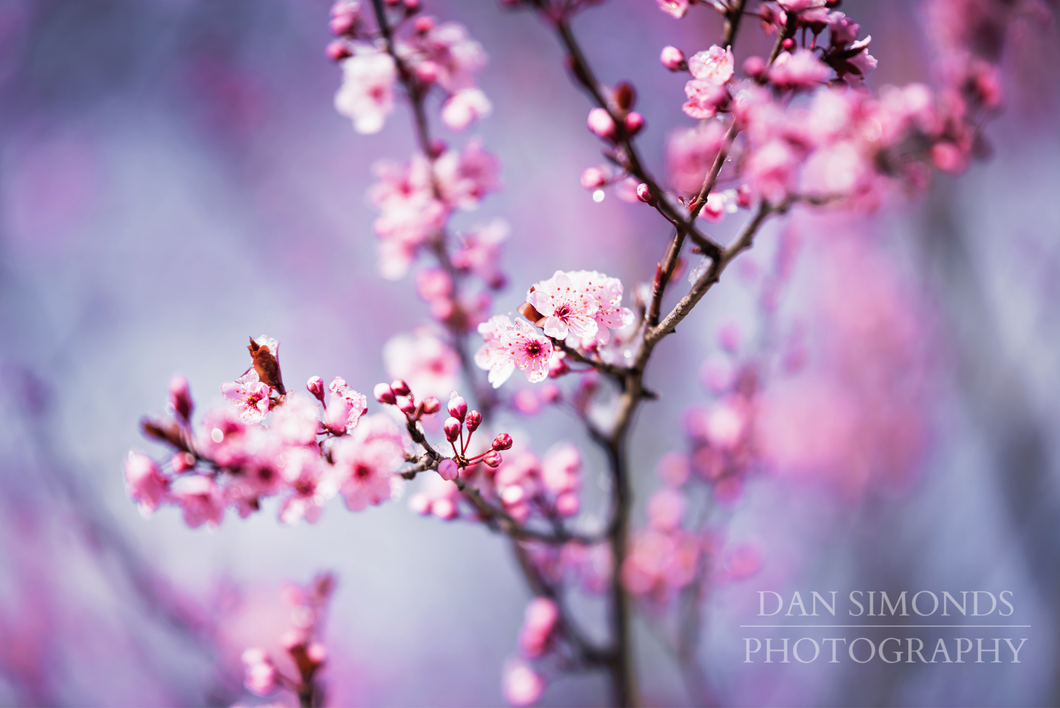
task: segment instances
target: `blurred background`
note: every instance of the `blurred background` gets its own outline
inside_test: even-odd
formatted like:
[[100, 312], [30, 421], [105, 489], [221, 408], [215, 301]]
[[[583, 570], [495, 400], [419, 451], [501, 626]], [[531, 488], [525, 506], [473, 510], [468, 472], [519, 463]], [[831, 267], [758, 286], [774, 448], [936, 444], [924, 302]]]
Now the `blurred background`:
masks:
[[[374, 160], [408, 158], [414, 149], [409, 118], [399, 105], [380, 136], [362, 137], [331, 106], [341, 71], [325, 59], [329, 3], [324, 0], [1, 1], [0, 6], [0, 705], [221, 705], [259, 701], [243, 692], [239, 651], [276, 635], [286, 622], [279, 586], [330, 569], [339, 579], [325, 635], [331, 654], [326, 676], [333, 705], [496, 705], [528, 597], [505, 541], [472, 524], [418, 517], [401, 501], [353, 514], [334, 501], [317, 524], [283, 527], [273, 506], [243, 521], [230, 514], [218, 529], [188, 529], [172, 507], [145, 521], [127, 495], [120, 470], [128, 449], [158, 454], [137, 433], [142, 415], [163, 413], [169, 376], [184, 373], [201, 410], [247, 367], [247, 335], [277, 337], [288, 382], [340, 375], [361, 391], [386, 378], [381, 346], [429, 319], [408, 278], [394, 283], [378, 276], [368, 190]], [[772, 337], [800, 343], [803, 362], [766, 384], [773, 404], [771, 472], [757, 476], [719, 515], [725, 544], [755, 549], [759, 571], [716, 587], [708, 600], [699, 662], [720, 701], [734, 705], [1060, 705], [1060, 315], [1060, 129], [1056, 12], [1017, 21], [1003, 63], [1007, 107], [984, 128], [993, 153], [960, 177], [938, 177], [926, 195], [893, 200], [871, 216], [801, 214], [772, 226], [652, 362], [648, 383], [662, 394], [633, 434], [638, 520], [664, 453], [684, 448], [684, 412], [710, 400], [701, 378], [718, 359], [748, 357]], [[480, 83], [494, 105], [493, 116], [474, 128], [501, 161], [505, 189], [462, 218], [468, 227], [502, 215], [513, 227], [503, 260], [511, 285], [496, 299], [494, 313], [513, 311], [530, 285], [557, 270], [596, 269], [630, 284], [649, 280], [669, 237], [651, 210], [609, 196], [596, 204], [577, 182], [583, 168], [601, 163], [598, 142], [585, 131], [586, 99], [570, 84], [554, 37], [534, 16], [476, 0], [428, 0], [427, 13], [464, 24], [491, 56]], [[764, 590], [1013, 591], [1014, 622], [1031, 626], [1020, 664], [744, 665], [742, 640]], [[677, 23], [648, 0], [611, 0], [580, 14], [573, 24], [603, 81], [632, 80], [649, 127], [638, 141], [653, 172], [664, 174], [666, 137], [691, 121], [680, 112], [683, 80], [658, 64], [659, 49], [672, 43], [692, 53], [717, 41], [721, 21], [703, 9]], [[933, 80], [922, 7], [905, 2], [844, 2], [842, 9], [861, 24], [880, 63], [869, 86]], [[644, 702], [672, 706], [689, 702], [680, 675], [651, 629], [649, 610], [635, 624]], [[583, 447], [587, 487], [594, 487], [604, 462], [563, 414], [547, 411], [508, 424], [540, 452], [566, 438]], [[604, 677], [589, 674], [561, 678], [544, 694], [544, 705], [606, 704]], [[748, 21], [736, 54], [767, 51], [767, 38]], [[762, 289], [782, 278], [775, 318], [761, 315]], [[718, 343], [726, 326], [741, 333], [733, 354]], [[726, 239], [738, 222], [716, 228]]]

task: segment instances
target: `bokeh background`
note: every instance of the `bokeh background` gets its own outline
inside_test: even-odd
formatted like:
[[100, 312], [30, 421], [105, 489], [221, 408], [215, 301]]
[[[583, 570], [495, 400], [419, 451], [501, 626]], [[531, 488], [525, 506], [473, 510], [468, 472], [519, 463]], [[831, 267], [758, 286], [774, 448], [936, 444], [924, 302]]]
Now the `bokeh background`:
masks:
[[[380, 136], [360, 137], [331, 107], [341, 72], [324, 58], [329, 4], [322, 0], [3, 0], [0, 4], [0, 705], [227, 705], [243, 699], [238, 652], [285, 626], [279, 586], [330, 569], [340, 580], [325, 634], [332, 656], [326, 676], [334, 705], [499, 705], [501, 667], [513, 655], [527, 593], [505, 542], [476, 526], [415, 516], [403, 500], [353, 515], [335, 501], [316, 525], [281, 526], [274, 505], [246, 521], [229, 516], [217, 530], [187, 529], [174, 508], [144, 520], [125, 492], [120, 468], [127, 450], [153, 451], [137, 434], [141, 415], [164, 412], [167, 380], [184, 373], [201, 407], [220, 398], [219, 385], [246, 369], [246, 336], [276, 336], [288, 381], [340, 375], [361, 391], [386, 378], [381, 346], [428, 319], [408, 279], [393, 283], [378, 276], [367, 191], [373, 161], [412, 155], [411, 125], [399, 106]], [[927, 195], [891, 201], [870, 217], [795, 215], [773, 228], [659, 354], [648, 379], [664, 396], [638, 424], [634, 445], [639, 519], [661, 455], [683, 446], [683, 411], [707, 401], [700, 368], [721, 355], [718, 328], [739, 326], [745, 353], [776, 333], [805, 343], [805, 374], [776, 379], [778, 457], [809, 459], [758, 477], [719, 517], [728, 543], [753, 548], [762, 560], [756, 575], [718, 587], [708, 603], [700, 662], [721, 701], [736, 705], [1056, 705], [1060, 700], [1060, 315], [1060, 135], [1057, 16], [1047, 11], [1016, 23], [1004, 63], [1007, 108], [984, 128], [994, 153], [959, 177], [938, 177]], [[649, 279], [668, 236], [650, 210], [613, 197], [596, 204], [577, 182], [582, 169], [600, 162], [598, 143], [584, 129], [588, 101], [568, 81], [555, 40], [535, 17], [480, 0], [429, 0], [427, 12], [463, 23], [491, 56], [481, 80], [495, 114], [474, 129], [501, 161], [504, 192], [490, 196], [465, 226], [503, 215], [513, 228], [503, 259], [512, 285], [496, 300], [494, 312], [514, 310], [528, 285], [560, 269], [597, 269], [631, 284]], [[1013, 591], [1017, 622], [1032, 625], [1021, 664], [745, 666], [740, 623], [753, 622], [760, 590]], [[693, 52], [716, 41], [721, 24], [706, 10], [677, 23], [648, 0], [611, 0], [580, 15], [574, 24], [603, 81], [632, 80], [649, 125], [640, 142], [653, 171], [663, 173], [666, 136], [691, 122], [680, 112], [682, 81], [659, 66], [658, 50], [671, 43]], [[870, 86], [931, 79], [930, 26], [916, 2], [842, 3], [870, 35], [879, 65]], [[689, 701], [680, 677], [648, 626], [649, 612], [637, 621], [639, 672], [648, 703], [679, 706]], [[561, 413], [509, 421], [540, 452], [564, 438], [583, 445], [590, 489], [603, 462]], [[544, 694], [545, 705], [606, 704], [603, 677], [583, 674], [558, 681]], [[779, 258], [789, 264], [775, 321], [766, 332], [759, 297]], [[764, 51], [767, 40], [748, 22], [737, 52]], [[817, 440], [809, 453], [791, 440]]]

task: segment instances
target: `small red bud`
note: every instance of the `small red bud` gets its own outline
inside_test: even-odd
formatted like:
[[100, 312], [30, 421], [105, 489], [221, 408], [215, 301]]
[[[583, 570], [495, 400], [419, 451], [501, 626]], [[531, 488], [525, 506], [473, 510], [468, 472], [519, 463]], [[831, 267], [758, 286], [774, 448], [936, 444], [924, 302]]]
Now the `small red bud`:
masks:
[[687, 67], [685, 54], [679, 49], [672, 46], [667, 46], [661, 51], [660, 60], [664, 67], [673, 72], [675, 72]]
[[497, 435], [492, 444], [492, 450], [496, 451], [507, 450], [511, 448], [513, 444], [513, 441], [510, 435], [506, 433], [502, 433]]
[[189, 421], [193, 408], [193, 403], [190, 396], [190, 391], [187, 380], [182, 376], [176, 375], [169, 382], [170, 402], [177, 416], [184, 421]]
[[630, 136], [634, 136], [642, 130], [645, 124], [645, 120], [643, 115], [637, 112], [632, 112], [627, 115], [625, 123], [627, 131]]
[[416, 413], [417, 405], [412, 399], [404, 396], [401, 396], [396, 399], [396, 406], [407, 416], [411, 416]]
[[469, 433], [473, 433], [480, 427], [482, 420], [482, 416], [480, 412], [476, 410], [468, 412], [465, 419], [465, 425]]
[[795, 45], [795, 40], [789, 37], [782, 41], [782, 47], [787, 50], [792, 49]]
[[439, 398], [431, 396], [426, 398], [422, 402], [423, 413], [429, 415], [436, 413], [441, 409]]
[[423, 34], [431, 31], [434, 27], [434, 22], [433, 18], [426, 16], [417, 18], [414, 24], [414, 30], [416, 33]]
[[602, 108], [598, 107], [592, 109], [588, 115], [587, 124], [590, 131], [594, 134], [603, 139], [611, 139], [615, 136], [616, 128], [614, 121], [608, 111]]
[[645, 183], [642, 183], [638, 185], [636, 193], [639, 200], [651, 206], [656, 206], [657, 201], [651, 192], [649, 185]]
[[334, 40], [328, 44], [325, 51], [328, 58], [337, 62], [352, 56], [352, 52], [346, 43], [340, 40]]
[[482, 459], [483, 463], [492, 468], [499, 467], [503, 460], [502, 456], [499, 452], [492, 450], [484, 455]]
[[401, 396], [411, 396], [411, 391], [407, 383], [402, 379], [395, 379], [390, 385], [395, 394]]

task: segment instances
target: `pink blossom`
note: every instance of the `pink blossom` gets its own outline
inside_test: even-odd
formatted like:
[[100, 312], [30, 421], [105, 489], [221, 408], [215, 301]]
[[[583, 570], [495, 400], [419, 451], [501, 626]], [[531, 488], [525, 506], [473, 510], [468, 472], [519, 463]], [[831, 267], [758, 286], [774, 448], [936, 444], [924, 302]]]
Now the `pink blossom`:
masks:
[[519, 646], [523, 655], [529, 658], [536, 658], [545, 653], [546, 649], [559, 620], [559, 609], [555, 601], [546, 597], [538, 597], [529, 603], [525, 611], [524, 622], [520, 632], [519, 641]]
[[388, 377], [405, 379], [418, 397], [430, 396], [445, 397], [455, 388], [460, 364], [458, 355], [451, 346], [426, 328], [418, 328], [411, 335], [405, 334], [393, 337], [384, 345], [383, 356]]
[[529, 381], [536, 383], [547, 378], [553, 350], [551, 342], [547, 337], [542, 336], [524, 320], [519, 319], [513, 323], [507, 316], [495, 316], [478, 328], [486, 343], [476, 354], [475, 361], [479, 367], [490, 371], [488, 379], [495, 389], [503, 384], [515, 369], [524, 371]]
[[546, 335], [560, 339], [565, 339], [569, 333], [584, 339], [596, 337], [598, 326], [594, 317], [599, 306], [595, 298], [577, 286], [569, 273], [556, 271], [552, 278], [535, 284], [528, 296], [527, 301], [540, 313], [545, 316], [544, 331]]
[[783, 53], [778, 56], [769, 71], [769, 80], [778, 86], [784, 88], [811, 88], [827, 81], [831, 73], [829, 67], [820, 61], [815, 53], [807, 49], [800, 49], [792, 53]]
[[467, 35], [466, 27], [454, 22], [436, 24], [426, 21], [423, 25], [425, 31], [416, 33], [409, 40], [397, 43], [398, 54], [416, 70], [421, 65], [428, 62], [433, 66], [429, 68], [434, 80], [451, 96], [461, 90], [475, 88], [475, 76], [486, 66], [488, 58], [482, 46]]
[[141, 454], [130, 452], [125, 465], [124, 472], [129, 492], [132, 499], [139, 502], [141, 511], [146, 514], [150, 514], [157, 509], [167, 490], [169, 483], [162, 473], [157, 464], [150, 458]]
[[476, 119], [488, 117], [492, 111], [492, 104], [481, 90], [473, 88], [459, 90], [447, 99], [442, 107], [441, 116], [442, 122], [451, 129], [457, 131], [463, 131]]
[[355, 131], [364, 134], [379, 133], [394, 105], [393, 87], [397, 74], [393, 59], [386, 53], [358, 46], [354, 54], [342, 62], [343, 82], [334, 99], [335, 108], [341, 114], [352, 119]]
[[672, 531], [680, 527], [681, 522], [685, 509], [685, 499], [683, 495], [671, 487], [664, 487], [652, 496], [648, 504], [648, 516], [650, 525], [654, 528], [661, 531]]
[[190, 528], [196, 528], [205, 523], [215, 526], [219, 524], [223, 516], [224, 510], [224, 498], [220, 488], [212, 478], [200, 475], [181, 478], [175, 481], [171, 495], [174, 502], [182, 507], [184, 521]]
[[581, 459], [579, 449], [571, 443], [558, 443], [546, 453], [541, 469], [541, 479], [545, 488], [556, 495], [576, 491], [580, 485]]
[[734, 73], [734, 59], [731, 49], [721, 47], [714, 44], [710, 49], [696, 53], [688, 61], [689, 70], [694, 78], [718, 86], [722, 86], [730, 80]]
[[506, 279], [499, 267], [501, 245], [508, 239], [511, 228], [506, 220], [497, 218], [469, 233], [465, 234], [461, 237], [458, 249], [452, 255], [453, 266], [461, 270], [472, 272], [484, 280], [490, 288], [502, 287]]
[[499, 164], [495, 157], [483, 148], [481, 138], [472, 138], [461, 152], [447, 151], [435, 161], [434, 167], [439, 189], [445, 202], [454, 207], [466, 210], [473, 210], [487, 193], [498, 190], [501, 186], [498, 178]]
[[[415, 512], [425, 515], [430, 514], [444, 520], [450, 520], [456, 518], [459, 512], [458, 501], [460, 494], [459, 490], [453, 482], [439, 476], [431, 476], [426, 478], [419, 493], [410, 498], [410, 506]], [[442, 474], [440, 465], [438, 473]]]
[[683, 18], [689, 9], [690, 4], [690, 0], [657, 0], [659, 8], [664, 12], [677, 19]]
[[275, 668], [263, 649], [251, 648], [242, 652], [242, 659], [245, 669], [244, 686], [253, 693], [263, 696], [267, 695], [275, 689], [277, 673]]
[[730, 97], [727, 88], [708, 81], [694, 79], [687, 82], [685, 86], [685, 93], [688, 100], [681, 108], [689, 116], [696, 119], [707, 119], [713, 117], [718, 111], [723, 106], [728, 102]]
[[248, 424], [260, 423], [269, 413], [271, 387], [260, 381], [256, 369], [252, 368], [235, 381], [222, 384], [221, 390], [226, 399], [235, 403], [241, 419]]
[[773, 140], [752, 154], [748, 162], [748, 173], [761, 196], [775, 203], [782, 201], [792, 187], [798, 161], [798, 157], [785, 141]]
[[619, 279], [610, 277], [595, 271], [577, 271], [569, 274], [576, 288], [585, 293], [598, 304], [593, 315], [597, 324], [596, 342], [602, 345], [610, 341], [610, 331], [632, 325], [634, 318], [633, 312], [628, 308], [622, 306], [623, 286]]
[[391, 497], [393, 474], [404, 460], [403, 442], [400, 430], [391, 418], [383, 414], [375, 414], [364, 418], [352, 434], [335, 440], [332, 451], [339, 487], [350, 511], [359, 511], [370, 505], [377, 505]]
[[512, 660], [505, 666], [502, 685], [502, 691], [507, 702], [515, 706], [528, 706], [538, 701], [543, 693], [545, 686], [544, 679], [525, 662], [520, 660]]
[[667, 143], [666, 156], [667, 169], [672, 187], [681, 194], [693, 194], [698, 192], [721, 147], [726, 129], [720, 121], [708, 121], [693, 128], [675, 131], [671, 134]]
[[274, 409], [270, 429], [283, 443], [298, 446], [311, 444], [315, 442], [317, 434], [320, 428], [321, 418], [319, 407], [311, 400], [304, 396], [293, 393], [289, 393], [285, 396], [283, 404]]
[[331, 396], [324, 414], [324, 424], [328, 429], [337, 434], [347, 433], [355, 427], [367, 408], [367, 400], [365, 396], [347, 386], [345, 380], [340, 377], [335, 377], [329, 386]]
[[666, 46], [661, 52], [660, 57], [660, 61], [665, 67], [671, 71], [679, 71], [686, 60], [684, 53], [676, 47], [672, 46]]
[[333, 470], [322, 461], [318, 452], [307, 448], [295, 448], [284, 451], [281, 461], [281, 468], [283, 480], [293, 493], [282, 502], [279, 513], [282, 523], [291, 524], [303, 518], [312, 524], [319, 518], [325, 504], [336, 492]]

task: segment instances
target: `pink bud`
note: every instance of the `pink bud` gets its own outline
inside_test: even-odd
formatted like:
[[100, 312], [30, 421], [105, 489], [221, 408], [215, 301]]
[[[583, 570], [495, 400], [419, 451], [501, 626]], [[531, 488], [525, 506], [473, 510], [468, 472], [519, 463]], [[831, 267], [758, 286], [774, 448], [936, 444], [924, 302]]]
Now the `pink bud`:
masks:
[[323, 403], [324, 397], [324, 383], [321, 377], [317, 376], [313, 376], [307, 381], [306, 388], [313, 396]]
[[396, 399], [396, 406], [407, 416], [413, 415], [416, 411], [416, 404], [412, 399], [406, 396], [401, 396]]
[[636, 135], [645, 126], [645, 120], [642, 114], [634, 111], [628, 114], [625, 121], [628, 134], [632, 136]]
[[451, 459], [445, 459], [438, 465], [438, 473], [445, 481], [452, 481], [458, 476], [459, 472], [458, 465]]
[[326, 648], [319, 642], [314, 641], [310, 643], [306, 649], [306, 658], [313, 664], [318, 666], [323, 664], [326, 660], [327, 656]]
[[610, 139], [614, 137], [616, 128], [614, 121], [608, 112], [602, 108], [598, 107], [593, 109], [589, 112], [587, 123], [589, 130], [594, 134], [603, 139]]
[[496, 451], [507, 450], [511, 448], [513, 444], [513, 441], [510, 435], [506, 433], [502, 433], [497, 435], [492, 444], [492, 450]]
[[439, 73], [439, 67], [435, 62], [427, 60], [420, 63], [415, 67], [415, 73], [418, 79], [424, 83], [428, 84], [432, 84], [438, 79]]
[[655, 206], [657, 202], [655, 198], [651, 193], [650, 187], [645, 182], [638, 185], [636, 193], [639, 200], [651, 206]]
[[422, 402], [424, 414], [430, 415], [436, 413], [440, 410], [440, 402], [437, 397], [429, 396]]
[[173, 457], [171, 462], [173, 471], [178, 474], [194, 468], [195, 464], [195, 457], [191, 454], [187, 452], [178, 452]]
[[685, 63], [686, 59], [684, 53], [679, 49], [673, 46], [667, 46], [661, 51], [660, 60], [664, 67], [674, 72], [681, 70], [687, 66]]
[[415, 14], [421, 10], [421, 5], [420, 0], [404, 0], [405, 9], [408, 14]]
[[399, 396], [410, 396], [411, 391], [407, 383], [402, 379], [395, 379], [390, 385], [394, 393]]
[[561, 493], [556, 499], [555, 506], [557, 513], [564, 517], [570, 517], [577, 514], [580, 507], [580, 502], [579, 498], [576, 494], [569, 492]]
[[766, 67], [764, 59], [758, 56], [750, 56], [743, 62], [743, 71], [750, 77], [757, 80], [764, 74]]
[[476, 410], [473, 410], [466, 414], [465, 424], [469, 433], [475, 432], [481, 424], [482, 420], [482, 414]]
[[454, 417], [449, 417], [443, 425], [446, 438], [450, 443], [452, 443], [459, 439], [462, 427], [462, 425], [460, 421]]
[[789, 37], [782, 41], [782, 47], [785, 49], [790, 49], [794, 47], [795, 43], [794, 39]]
[[431, 140], [429, 147], [432, 158], [436, 159], [446, 153], [448, 149], [447, 144], [441, 139], [436, 138]]
[[352, 13], [342, 13], [334, 16], [331, 20], [329, 25], [332, 33], [338, 36], [348, 36], [352, 34], [356, 24], [356, 15]]
[[492, 450], [485, 454], [482, 459], [483, 463], [492, 468], [499, 467], [503, 460], [503, 459], [499, 452]]
[[193, 406], [187, 381], [183, 376], [177, 375], [170, 380], [169, 387], [170, 403], [179, 418], [185, 421], [189, 421]]
[[414, 31], [417, 33], [425, 33], [430, 31], [434, 26], [434, 22], [433, 18], [426, 16], [417, 18], [414, 24]]
[[447, 408], [450, 415], [462, 422], [465, 418], [467, 413], [467, 404], [464, 398], [459, 396], [454, 396], [449, 400]]
[[599, 167], [589, 167], [581, 174], [581, 184], [583, 188], [590, 190], [602, 187], [606, 182], [606, 178], [604, 173]]
[[737, 188], [736, 195], [736, 202], [739, 207], [747, 208], [752, 204], [752, 191], [749, 185], [745, 184]]
[[328, 44], [325, 51], [328, 58], [337, 62], [350, 57], [352, 53], [347, 44], [340, 40], [334, 40]]
[[391, 386], [385, 383], [380, 383], [375, 386], [373, 391], [375, 399], [382, 404], [393, 405], [396, 403], [396, 396], [394, 391]]

